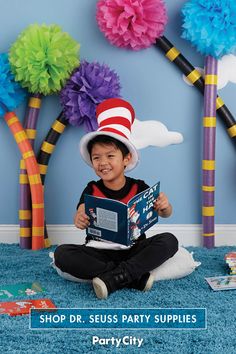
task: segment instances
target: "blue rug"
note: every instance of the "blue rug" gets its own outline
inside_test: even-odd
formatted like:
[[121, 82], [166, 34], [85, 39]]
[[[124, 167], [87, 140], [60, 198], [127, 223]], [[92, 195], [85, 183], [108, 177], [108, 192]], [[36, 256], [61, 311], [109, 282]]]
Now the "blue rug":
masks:
[[[194, 259], [203, 263], [197, 270], [187, 277], [177, 280], [155, 282], [152, 291], [145, 293], [127, 289], [111, 294], [107, 300], [97, 300], [90, 284], [86, 283], [73, 283], [60, 278], [55, 271], [49, 266], [50, 260], [48, 256], [49, 250], [35, 251], [21, 250], [18, 245], [10, 245], [0, 244], [0, 250], [1, 270], [0, 275], [0, 284], [7, 284], [38, 281], [46, 289], [46, 293], [37, 298], [46, 297], [51, 298], [55, 303], [57, 307], [71, 308], [82, 307], [123, 307], [127, 308], [136, 307], [171, 308], [175, 307], [184, 308], [207, 307], [207, 330], [201, 330], [109, 330], [91, 331], [83, 330], [42, 330], [33, 331], [29, 329], [29, 316], [23, 316], [11, 317], [7, 315], [0, 315], [0, 353], [64, 353], [132, 353], [136, 351], [146, 353], [163, 353], [198, 354], [202, 353], [227, 354], [235, 353], [236, 343], [236, 290], [213, 292], [203, 278], [218, 275], [226, 275], [226, 268], [223, 254], [236, 249], [236, 247], [221, 247], [210, 250], [199, 248], [189, 248], [194, 254]], [[141, 348], [123, 346], [117, 349], [110, 345], [98, 347], [92, 344], [92, 335], [99, 335], [106, 338], [114, 336], [120, 338], [126, 335], [145, 338]]]

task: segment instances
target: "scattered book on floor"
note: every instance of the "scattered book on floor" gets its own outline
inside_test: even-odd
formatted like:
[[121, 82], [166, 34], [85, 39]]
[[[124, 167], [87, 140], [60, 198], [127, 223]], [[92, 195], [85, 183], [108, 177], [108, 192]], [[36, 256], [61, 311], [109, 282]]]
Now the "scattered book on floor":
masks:
[[230, 275], [236, 275], [236, 251], [232, 252], [230, 252], [226, 254], [224, 258], [225, 258], [226, 263], [228, 267], [228, 271]]
[[8, 284], [0, 285], [0, 299], [4, 299], [9, 298], [21, 296], [31, 296], [45, 291], [45, 289], [37, 282], [33, 282], [35, 283], [26, 283], [12, 284]]
[[131, 198], [127, 204], [116, 200], [92, 196], [90, 195], [85, 195], [85, 211], [90, 219], [90, 224], [86, 231], [87, 235], [91, 236], [94, 240], [105, 240], [121, 244], [128, 246], [133, 244], [138, 238], [142, 234], [152, 226], [158, 222], [158, 215], [153, 208], [153, 204], [159, 194], [160, 186], [160, 182], [156, 183], [156, 184]]
[[7, 314], [11, 316], [21, 315], [28, 314], [30, 313], [30, 309], [34, 308], [41, 309], [56, 308], [55, 304], [49, 299], [37, 299], [33, 300], [23, 299], [25, 300], [21, 300], [12, 302], [0, 302], [0, 315], [3, 314]]
[[236, 290], [236, 276], [232, 276], [228, 275], [230, 276], [221, 276], [211, 277], [205, 278], [205, 279], [213, 290], [215, 291], [222, 290]]

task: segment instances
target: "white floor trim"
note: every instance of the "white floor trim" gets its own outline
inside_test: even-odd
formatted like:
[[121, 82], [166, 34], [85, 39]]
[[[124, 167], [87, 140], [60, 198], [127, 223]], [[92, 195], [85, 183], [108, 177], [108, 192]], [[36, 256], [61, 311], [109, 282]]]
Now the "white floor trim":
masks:
[[[195, 224], [160, 224], [154, 226], [147, 233], [148, 236], [156, 233], [169, 232], [173, 233], [178, 239], [181, 246], [202, 246], [201, 231], [201, 225]], [[73, 225], [49, 225], [47, 227], [50, 240], [53, 245], [57, 245], [67, 243], [84, 244], [85, 232], [75, 228]], [[216, 238], [215, 242], [216, 246], [236, 246], [236, 224], [218, 224], [215, 226]], [[0, 225], [0, 243], [6, 243], [10, 244], [19, 242], [19, 225]]]

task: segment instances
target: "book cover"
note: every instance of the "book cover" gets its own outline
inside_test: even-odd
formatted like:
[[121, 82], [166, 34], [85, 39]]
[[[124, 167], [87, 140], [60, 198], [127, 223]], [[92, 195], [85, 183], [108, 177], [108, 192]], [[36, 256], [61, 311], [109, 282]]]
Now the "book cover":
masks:
[[228, 273], [231, 275], [235, 275], [236, 273], [236, 252], [234, 251], [227, 253], [224, 258], [225, 258], [226, 263], [228, 267]]
[[230, 252], [226, 254], [225, 255], [225, 260], [232, 260], [236, 261], [236, 251], [231, 251], [233, 252]]
[[210, 277], [206, 278], [205, 279], [213, 290], [215, 291], [224, 290], [231, 290], [236, 289], [236, 276], [218, 276], [214, 277]]
[[86, 231], [87, 235], [91, 236], [95, 239], [101, 239], [122, 244], [128, 246], [134, 243], [136, 239], [153, 225], [158, 222], [158, 214], [154, 211], [153, 206], [154, 201], [158, 197], [160, 189], [160, 182], [157, 182], [156, 184], [131, 198], [127, 204], [121, 202], [116, 200], [92, 196], [90, 195], [85, 195], [85, 211], [90, 219], [90, 224]]
[[44, 289], [43, 289], [39, 283], [35, 282], [33, 283], [24, 283], [5, 285], [0, 285], [0, 299], [4, 299], [9, 298], [20, 296], [30, 296], [35, 295], [44, 291], [46, 290]]
[[49, 299], [39, 299], [31, 300], [25, 299], [23, 300], [16, 301], [10, 302], [0, 302], [0, 314], [7, 314], [11, 316], [21, 315], [28, 314], [30, 313], [30, 309], [35, 308], [45, 309], [50, 308], [56, 308], [55, 304]]

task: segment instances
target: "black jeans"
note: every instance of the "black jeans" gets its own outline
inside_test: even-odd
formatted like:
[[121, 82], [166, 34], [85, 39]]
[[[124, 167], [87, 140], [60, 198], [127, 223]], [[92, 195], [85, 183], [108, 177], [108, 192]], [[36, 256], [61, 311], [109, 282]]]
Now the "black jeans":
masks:
[[150, 271], [159, 266], [176, 253], [178, 249], [178, 241], [175, 236], [170, 233], [162, 233], [139, 241], [128, 250], [110, 250], [98, 249], [81, 245], [67, 244], [58, 246], [55, 251], [54, 255], [55, 259], [55, 265], [63, 271], [81, 279], [91, 279], [115, 268], [121, 264], [129, 273], [133, 280], [138, 279], [145, 273]]

